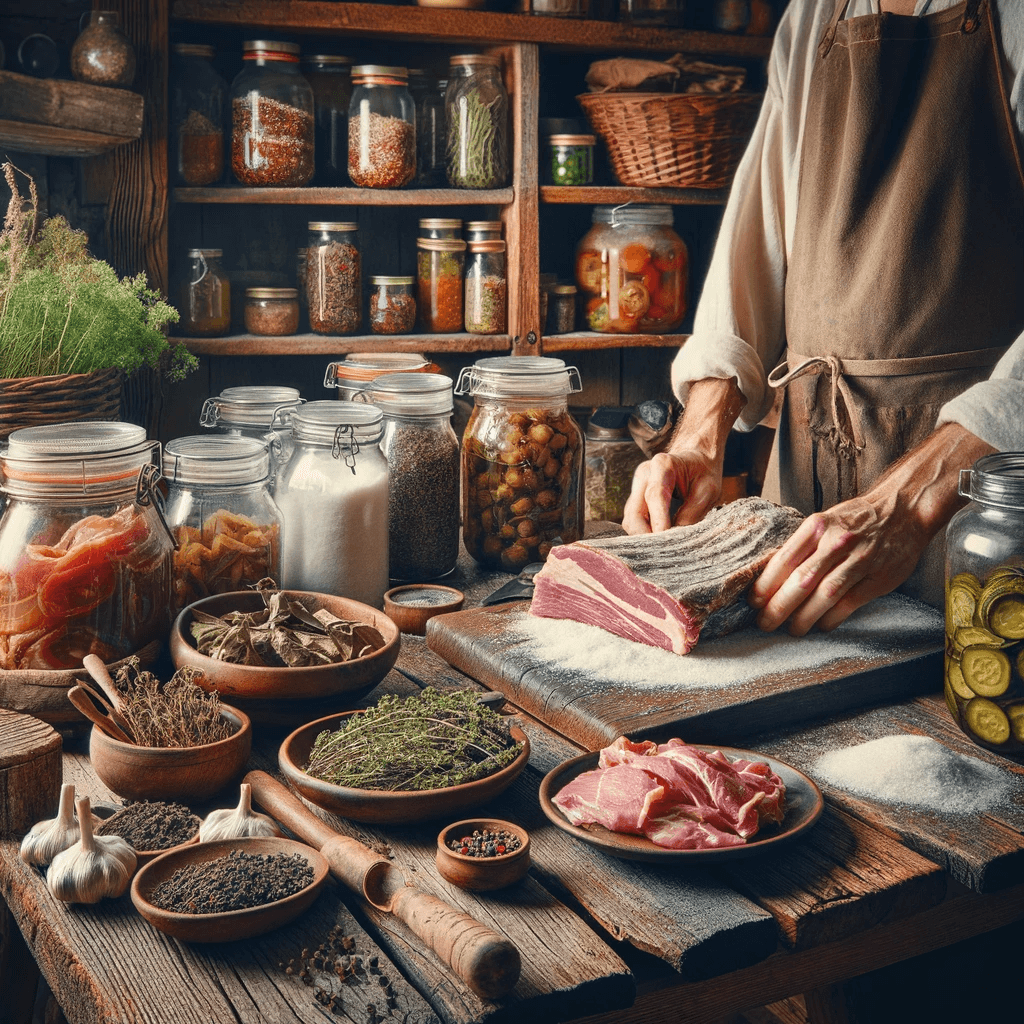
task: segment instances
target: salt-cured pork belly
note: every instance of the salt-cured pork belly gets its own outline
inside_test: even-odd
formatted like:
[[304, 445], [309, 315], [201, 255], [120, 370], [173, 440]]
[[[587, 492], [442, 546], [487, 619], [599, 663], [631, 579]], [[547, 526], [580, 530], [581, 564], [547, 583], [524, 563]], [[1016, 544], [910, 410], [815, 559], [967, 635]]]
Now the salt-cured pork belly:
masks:
[[698, 523], [648, 535], [609, 537], [557, 546], [551, 550], [542, 570], [536, 574], [530, 613], [540, 617], [563, 618], [597, 626], [622, 637], [682, 654], [692, 650], [699, 636], [718, 637], [748, 625], [757, 613], [744, 600], [746, 592], [771, 557], [796, 530], [803, 518], [798, 511], [760, 498], [747, 498], [719, 507]]
[[573, 824], [595, 823], [603, 825], [612, 831], [641, 835], [650, 807], [665, 796], [665, 789], [654, 776], [627, 765], [618, 765], [608, 769], [601, 769], [583, 773], [562, 789], [555, 799], [562, 810]]

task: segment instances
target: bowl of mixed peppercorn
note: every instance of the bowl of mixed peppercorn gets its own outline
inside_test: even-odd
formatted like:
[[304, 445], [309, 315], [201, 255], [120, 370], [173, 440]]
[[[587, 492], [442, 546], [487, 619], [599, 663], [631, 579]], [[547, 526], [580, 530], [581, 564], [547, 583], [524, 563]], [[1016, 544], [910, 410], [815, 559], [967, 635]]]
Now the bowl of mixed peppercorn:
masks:
[[530, 866], [530, 841], [528, 831], [510, 821], [483, 818], [462, 820], [448, 826], [439, 833], [437, 842], [436, 865], [441, 876], [453, 884], [467, 890], [482, 891], [498, 889], [511, 885], [524, 877]]

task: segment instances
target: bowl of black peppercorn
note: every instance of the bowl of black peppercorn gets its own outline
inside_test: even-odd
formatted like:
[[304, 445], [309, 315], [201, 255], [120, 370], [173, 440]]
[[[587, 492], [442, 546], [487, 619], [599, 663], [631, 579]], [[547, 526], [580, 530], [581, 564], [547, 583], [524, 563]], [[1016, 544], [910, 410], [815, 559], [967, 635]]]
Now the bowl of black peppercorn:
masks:
[[514, 884], [525, 876], [530, 866], [530, 841], [528, 832], [520, 826], [504, 819], [466, 819], [452, 824], [441, 830], [437, 842], [436, 865], [441, 876], [451, 883], [466, 890], [477, 891], [495, 890]]

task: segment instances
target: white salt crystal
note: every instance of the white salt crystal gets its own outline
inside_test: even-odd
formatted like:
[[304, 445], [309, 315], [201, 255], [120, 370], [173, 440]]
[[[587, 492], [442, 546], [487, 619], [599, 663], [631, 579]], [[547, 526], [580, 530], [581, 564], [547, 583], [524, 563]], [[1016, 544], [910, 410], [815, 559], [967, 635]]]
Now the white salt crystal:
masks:
[[1001, 804], [1018, 785], [1013, 775], [995, 765], [952, 751], [931, 737], [901, 734], [887, 736], [824, 754], [813, 763], [812, 773], [820, 780], [859, 796], [891, 803], [902, 804], [948, 814], [973, 814]]

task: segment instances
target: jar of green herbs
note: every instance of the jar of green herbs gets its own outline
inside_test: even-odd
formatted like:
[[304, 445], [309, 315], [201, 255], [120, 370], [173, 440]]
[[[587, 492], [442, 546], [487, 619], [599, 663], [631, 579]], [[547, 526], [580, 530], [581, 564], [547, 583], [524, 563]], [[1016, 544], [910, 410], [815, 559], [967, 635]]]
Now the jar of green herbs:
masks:
[[502, 79], [500, 58], [492, 55], [464, 54], [450, 58], [449, 82], [445, 96], [446, 151], [446, 173], [449, 185], [455, 188], [476, 189], [491, 189], [507, 186], [510, 178], [509, 98]]
[[554, 185], [578, 186], [591, 184], [593, 180], [593, 156], [596, 139], [594, 135], [573, 135], [562, 134], [549, 136], [548, 182]]

